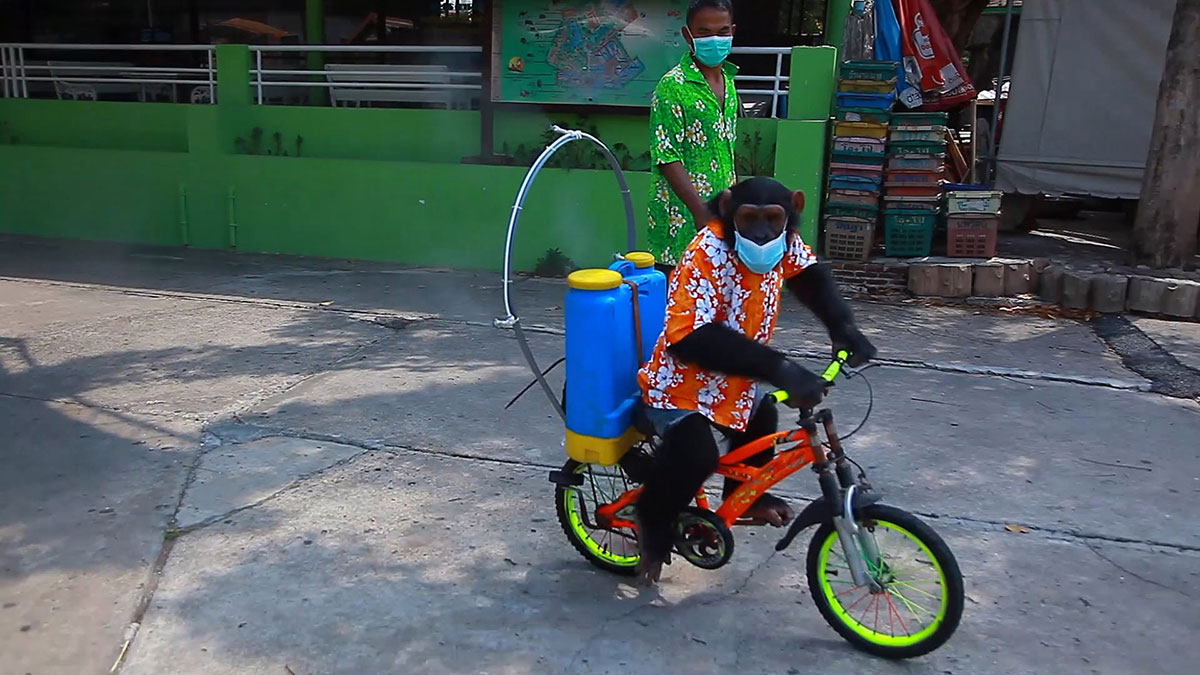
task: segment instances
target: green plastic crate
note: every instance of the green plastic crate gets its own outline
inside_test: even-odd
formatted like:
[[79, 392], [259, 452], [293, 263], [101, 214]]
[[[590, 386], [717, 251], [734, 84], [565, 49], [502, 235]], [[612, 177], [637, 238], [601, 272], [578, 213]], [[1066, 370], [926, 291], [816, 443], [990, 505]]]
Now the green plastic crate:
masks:
[[892, 124], [898, 126], [947, 126], [949, 122], [949, 115], [945, 112], [916, 112], [914, 113], [895, 113], [892, 117]]
[[917, 226], [885, 226], [885, 250], [887, 255], [891, 257], [923, 257], [931, 254], [934, 231], [933, 227]]
[[865, 153], [845, 152], [835, 152], [830, 153], [830, 163], [846, 163], [884, 167], [886, 157], [883, 153], [875, 155]]
[[894, 141], [888, 144], [888, 155], [940, 155], [946, 153], [946, 145], [945, 141], [938, 142], [920, 141]]
[[904, 142], [921, 141], [933, 143], [946, 143], [947, 126], [916, 126], [891, 124], [889, 132], [889, 141], [894, 142]]
[[898, 75], [898, 63], [890, 61], [862, 60], [844, 62], [840, 65], [839, 72], [840, 79], [855, 80], [867, 80], [884, 81], [895, 80]]
[[931, 253], [933, 239], [937, 218], [936, 214], [919, 211], [897, 210], [885, 211], [884, 241], [886, 254], [893, 257], [914, 257], [927, 256]]
[[926, 226], [931, 228], [935, 226], [937, 222], [937, 214], [924, 209], [909, 209], [887, 209], [884, 213], [886, 226]]

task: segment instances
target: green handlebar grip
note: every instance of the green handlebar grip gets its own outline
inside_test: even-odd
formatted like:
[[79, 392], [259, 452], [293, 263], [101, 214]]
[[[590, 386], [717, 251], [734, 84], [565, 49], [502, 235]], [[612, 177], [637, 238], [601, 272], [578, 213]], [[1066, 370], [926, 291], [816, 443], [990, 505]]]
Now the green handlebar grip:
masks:
[[[831, 384], [841, 372], [843, 366], [850, 355], [847, 351], [843, 350], [837, 353], [837, 357], [826, 369], [822, 375], [822, 379]], [[776, 402], [783, 403], [787, 401], [790, 397], [789, 393], [784, 390], [777, 390], [770, 395]]]
[[850, 355], [847, 351], [843, 350], [837, 353], [837, 358], [827, 368], [822, 375], [823, 379], [828, 382], [832, 382], [840, 373], [843, 365]]

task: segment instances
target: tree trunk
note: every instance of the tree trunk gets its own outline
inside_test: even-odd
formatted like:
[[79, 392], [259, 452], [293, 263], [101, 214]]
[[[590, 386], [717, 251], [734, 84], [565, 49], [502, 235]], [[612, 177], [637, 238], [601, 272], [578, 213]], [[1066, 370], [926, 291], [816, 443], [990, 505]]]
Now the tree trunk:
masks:
[[1134, 226], [1132, 258], [1156, 268], [1181, 266], [1191, 268], [1197, 244], [1197, 229], [1200, 224], [1200, 48], [1200, 0], [1177, 0], [1160, 89], [1139, 207]]

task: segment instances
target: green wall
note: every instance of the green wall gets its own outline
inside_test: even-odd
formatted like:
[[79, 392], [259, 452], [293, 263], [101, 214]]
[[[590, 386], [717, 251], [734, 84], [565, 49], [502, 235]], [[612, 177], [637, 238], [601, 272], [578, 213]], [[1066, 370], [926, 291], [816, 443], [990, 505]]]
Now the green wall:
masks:
[[[390, 260], [406, 264], [489, 269], [500, 268], [507, 220], [526, 168], [405, 162], [152, 152], [0, 145], [0, 231], [80, 239], [222, 248], [319, 256]], [[531, 269], [548, 248], [556, 247], [581, 265], [603, 265], [626, 246], [623, 204], [611, 171], [545, 170], [534, 185], [521, 218], [515, 261], [517, 269]], [[649, 174], [628, 174], [637, 214], [644, 213]], [[231, 238], [230, 223], [237, 225]]]
[[191, 105], [44, 100], [0, 99], [0, 142], [30, 145], [182, 152], [187, 151], [187, 110]]
[[[0, 231], [58, 237], [387, 260], [408, 264], [498, 269], [507, 221], [526, 167], [461, 164], [462, 158], [480, 154], [479, 113], [460, 111], [261, 106], [251, 104], [245, 47], [219, 47], [218, 105], [0, 99]], [[608, 169], [544, 169], [527, 199], [515, 252], [517, 269], [530, 269], [549, 248], [557, 248], [581, 265], [604, 265], [625, 245], [624, 209], [613, 174]], [[808, 195], [803, 234], [814, 243], [824, 155], [825, 120], [739, 120], [739, 175], [772, 175]], [[638, 115], [567, 116], [530, 109], [500, 110], [496, 122], [497, 151], [507, 141], [511, 151], [524, 145], [528, 159], [543, 147], [542, 134], [552, 121], [593, 130], [636, 169], [648, 168], [646, 118]], [[649, 173], [634, 169], [628, 173], [640, 238], [643, 242]], [[813, 81], [831, 81], [819, 72]]]

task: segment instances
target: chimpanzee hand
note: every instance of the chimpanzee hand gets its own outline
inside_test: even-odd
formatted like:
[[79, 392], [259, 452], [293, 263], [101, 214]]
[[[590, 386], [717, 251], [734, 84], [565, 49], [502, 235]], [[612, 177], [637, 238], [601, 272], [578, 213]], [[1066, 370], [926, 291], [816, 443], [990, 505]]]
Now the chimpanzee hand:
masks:
[[789, 397], [786, 403], [789, 407], [800, 408], [811, 408], [819, 404], [825, 393], [825, 381], [814, 373], [788, 359], [784, 359], [777, 368], [775, 373], [770, 380], [772, 384], [788, 392]]
[[835, 360], [839, 351], [846, 351], [851, 353], [846, 365], [856, 368], [865, 364], [876, 356], [877, 350], [869, 340], [860, 332], [856, 326], [850, 325], [838, 336], [833, 339], [833, 353]]

